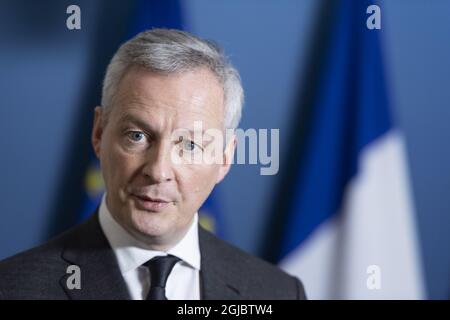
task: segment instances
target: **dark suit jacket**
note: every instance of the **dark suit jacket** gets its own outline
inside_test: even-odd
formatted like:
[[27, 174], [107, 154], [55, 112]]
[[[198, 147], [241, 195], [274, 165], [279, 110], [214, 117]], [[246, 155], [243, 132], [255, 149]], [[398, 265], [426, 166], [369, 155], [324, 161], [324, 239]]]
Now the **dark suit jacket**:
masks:
[[[69, 230], [56, 238], [41, 246], [9, 258], [0, 262], [0, 299], [130, 299], [126, 284], [121, 274], [114, 254], [100, 226], [97, 213], [84, 223]], [[199, 240], [201, 256], [200, 287], [201, 299], [306, 299], [302, 284], [298, 279], [288, 275], [277, 268], [224, 242], [200, 227], [199, 232]], [[71, 273], [67, 273], [68, 265], [78, 265], [81, 271], [81, 289], [68, 289], [66, 282]]]

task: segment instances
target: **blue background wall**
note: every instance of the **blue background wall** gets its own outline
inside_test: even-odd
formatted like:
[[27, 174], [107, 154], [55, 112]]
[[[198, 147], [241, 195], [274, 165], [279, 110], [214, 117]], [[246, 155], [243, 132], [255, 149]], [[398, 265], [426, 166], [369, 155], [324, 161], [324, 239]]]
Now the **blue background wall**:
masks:
[[[72, 149], [73, 133], [80, 124], [76, 121], [87, 106], [82, 106], [87, 82], [92, 73], [92, 56], [100, 16], [107, 27], [104, 31], [109, 37], [122, 33], [130, 12], [130, 6], [118, 1], [0, 1], [0, 166], [2, 170], [0, 182], [0, 259], [45, 241], [49, 236], [49, 225], [57, 196], [64, 187], [61, 182], [67, 169], [67, 158]], [[450, 137], [450, 86], [450, 1], [398, 0], [381, 2], [385, 55], [393, 105], [406, 138], [429, 298], [449, 298], [450, 285], [450, 146], [447, 141]], [[246, 94], [246, 102], [241, 128], [280, 128], [280, 161], [281, 165], [292, 143], [287, 140], [292, 126], [291, 117], [299, 89], [320, 1], [309, 0], [259, 1], [219, 1], [194, 0], [182, 2], [187, 29], [201, 36], [215, 40], [223, 46], [241, 73]], [[261, 246], [268, 237], [265, 229], [279, 183], [279, 176], [259, 176], [259, 165], [235, 166], [218, 189], [230, 241], [250, 252], [261, 255]], [[65, 28], [66, 9], [69, 4], [78, 4], [82, 11], [82, 31], [70, 31]]]

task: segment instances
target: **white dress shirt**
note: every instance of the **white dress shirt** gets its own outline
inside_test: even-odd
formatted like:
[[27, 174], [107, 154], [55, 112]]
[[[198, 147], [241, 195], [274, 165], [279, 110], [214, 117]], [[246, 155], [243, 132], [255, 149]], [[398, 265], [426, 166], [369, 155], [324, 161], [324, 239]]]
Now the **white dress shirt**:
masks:
[[150, 288], [150, 276], [148, 268], [141, 265], [156, 256], [171, 254], [181, 259], [173, 268], [168, 278], [166, 286], [166, 297], [170, 300], [199, 300], [200, 296], [200, 255], [198, 235], [198, 216], [196, 212], [192, 223], [186, 235], [173, 247], [166, 252], [152, 250], [145, 244], [139, 241], [124, 229], [112, 216], [106, 205], [106, 193], [102, 199], [99, 211], [99, 219], [101, 227], [115, 254], [122, 275], [128, 288], [130, 295], [133, 300], [140, 300], [145, 299]]

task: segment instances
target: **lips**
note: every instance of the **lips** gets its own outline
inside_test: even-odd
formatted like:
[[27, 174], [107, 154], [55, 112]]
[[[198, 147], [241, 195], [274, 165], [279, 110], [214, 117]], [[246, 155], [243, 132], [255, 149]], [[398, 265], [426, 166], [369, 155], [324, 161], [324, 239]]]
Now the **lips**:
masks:
[[137, 197], [145, 201], [160, 202], [165, 202], [167, 203], [172, 201], [161, 198], [156, 198], [150, 197], [146, 195], [134, 194]]
[[163, 198], [153, 198], [146, 195], [132, 194], [132, 196], [135, 201], [136, 207], [139, 209], [152, 212], [160, 212], [164, 210], [164, 209], [172, 202], [168, 200]]

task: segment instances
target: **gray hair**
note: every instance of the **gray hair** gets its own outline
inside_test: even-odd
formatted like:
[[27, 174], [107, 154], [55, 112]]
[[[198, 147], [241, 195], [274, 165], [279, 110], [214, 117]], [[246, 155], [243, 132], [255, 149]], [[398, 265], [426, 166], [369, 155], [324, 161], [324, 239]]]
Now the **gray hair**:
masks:
[[175, 73], [188, 71], [201, 67], [207, 67], [215, 74], [223, 88], [224, 96], [224, 125], [226, 129], [236, 129], [240, 121], [244, 97], [243, 90], [239, 74], [216, 44], [202, 39], [183, 31], [171, 29], [153, 29], [140, 33], [122, 45], [115, 54], [107, 68], [103, 84], [101, 103], [104, 109], [103, 118], [105, 124], [112, 107], [114, 97], [122, 78], [131, 66], [141, 66], [152, 71], [166, 73]]

